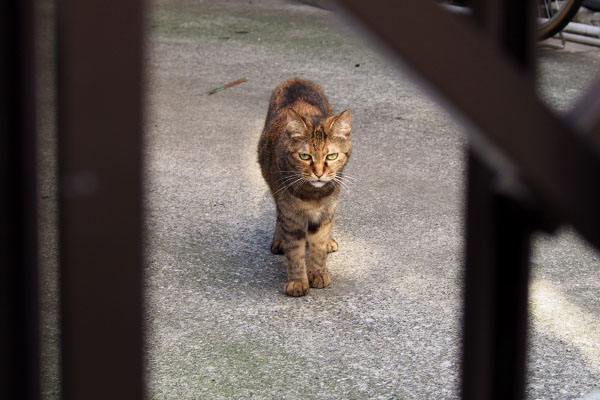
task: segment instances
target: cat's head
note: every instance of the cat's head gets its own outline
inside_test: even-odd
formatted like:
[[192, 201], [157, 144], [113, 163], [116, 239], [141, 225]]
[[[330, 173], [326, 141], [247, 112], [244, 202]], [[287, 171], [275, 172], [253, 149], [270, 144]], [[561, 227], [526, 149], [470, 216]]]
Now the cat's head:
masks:
[[287, 114], [286, 134], [288, 135], [287, 148], [287, 157], [288, 165], [298, 173], [314, 187], [319, 188], [330, 182], [334, 182], [341, 177], [341, 172], [350, 157], [352, 147], [350, 138], [351, 128], [351, 113], [349, 109], [339, 114], [326, 118], [316, 118], [304, 117], [289, 107]]

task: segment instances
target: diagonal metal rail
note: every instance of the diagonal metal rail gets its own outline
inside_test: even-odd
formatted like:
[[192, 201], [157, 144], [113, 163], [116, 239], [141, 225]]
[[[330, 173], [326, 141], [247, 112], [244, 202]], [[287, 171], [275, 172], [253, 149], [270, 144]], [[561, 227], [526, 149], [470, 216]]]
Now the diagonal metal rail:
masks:
[[[342, 3], [367, 26], [374, 34], [432, 87], [434, 91], [450, 104], [476, 128], [495, 149], [499, 149], [519, 170], [526, 182], [554, 215], [562, 221], [570, 223], [590, 242], [600, 248], [600, 184], [600, 153], [590, 144], [591, 140], [574, 125], [550, 111], [538, 97], [525, 72], [499, 48], [478, 25], [463, 20], [459, 21], [432, 1], [408, 0], [399, 3], [383, 0], [372, 0], [367, 3], [359, 0], [346, 0]], [[571, 112], [576, 116], [586, 104], [578, 104], [578, 108]], [[417, 46], [414, 38], [419, 38]]]

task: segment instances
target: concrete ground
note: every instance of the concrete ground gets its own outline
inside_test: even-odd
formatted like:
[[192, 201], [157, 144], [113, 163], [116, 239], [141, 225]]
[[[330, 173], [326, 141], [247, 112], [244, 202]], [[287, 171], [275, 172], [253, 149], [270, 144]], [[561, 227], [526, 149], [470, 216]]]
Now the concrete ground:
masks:
[[[333, 12], [289, 1], [262, 0], [226, 1], [158, 0], [152, 9], [148, 47], [146, 179], [147, 247], [146, 302], [148, 398], [154, 399], [453, 399], [458, 397], [461, 339], [463, 225], [466, 130], [422, 91], [413, 78], [376, 52], [376, 47], [355, 35], [352, 24], [343, 25]], [[351, 108], [353, 115], [353, 154], [346, 172], [358, 179], [342, 192], [333, 234], [341, 249], [328, 257], [332, 286], [299, 298], [286, 297], [282, 291], [286, 276], [283, 257], [270, 254], [269, 246], [275, 221], [274, 206], [256, 163], [256, 149], [273, 87], [295, 75], [320, 83], [336, 112]], [[527, 399], [581, 399], [600, 388], [600, 256], [567, 228], [552, 236], [536, 237], [532, 267], [530, 344]], [[558, 111], [566, 110], [600, 67], [600, 52], [595, 48], [568, 44], [565, 50], [540, 46], [540, 94]], [[243, 77], [249, 81], [209, 97], [208, 90]]]

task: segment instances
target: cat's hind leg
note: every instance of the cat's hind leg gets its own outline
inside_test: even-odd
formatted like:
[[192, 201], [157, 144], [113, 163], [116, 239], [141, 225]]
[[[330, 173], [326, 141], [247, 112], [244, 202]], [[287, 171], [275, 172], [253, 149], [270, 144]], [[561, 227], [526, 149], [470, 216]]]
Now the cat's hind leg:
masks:
[[270, 250], [272, 254], [280, 255], [284, 255], [283, 239], [281, 238], [281, 234], [276, 230], [273, 240], [270, 247]]
[[327, 245], [327, 253], [330, 253], [338, 251], [339, 247], [339, 246], [336, 240], [332, 238], [331, 237]]
[[273, 239], [270, 247], [270, 251], [274, 254], [280, 255], [284, 254], [283, 237], [281, 229], [281, 219], [279, 210], [277, 210], [277, 214], [276, 225]]

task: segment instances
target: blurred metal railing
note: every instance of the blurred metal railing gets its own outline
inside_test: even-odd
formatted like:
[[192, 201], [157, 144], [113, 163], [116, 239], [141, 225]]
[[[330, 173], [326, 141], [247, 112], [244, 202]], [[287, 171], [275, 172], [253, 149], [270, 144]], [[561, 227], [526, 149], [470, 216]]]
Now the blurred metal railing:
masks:
[[600, 124], [600, 103], [595, 95], [600, 83], [593, 86], [566, 118], [561, 118], [548, 109], [538, 97], [534, 86], [535, 70], [533, 1], [510, 0], [472, 0], [474, 15], [470, 21], [464, 16], [459, 20], [431, 1], [407, 0], [402, 2], [345, 0], [342, 4], [423, 79], [456, 112], [472, 124], [471, 147], [468, 153], [468, 185], [467, 202], [462, 396], [466, 399], [521, 399], [524, 394], [530, 235], [534, 229], [552, 230], [558, 223], [570, 223], [595, 246], [600, 247], [600, 156], [596, 139]]
[[2, 1], [0, 7], [0, 399], [38, 399], [40, 386], [38, 332], [39, 320], [38, 291], [37, 187], [34, 84], [35, 68], [34, 32], [35, 32], [33, 1]]
[[[460, 22], [431, 1], [407, 0], [402, 2], [346, 0], [344, 5], [474, 127], [468, 158], [467, 229], [463, 373], [462, 394], [465, 399], [514, 399], [523, 398], [529, 249], [532, 230], [553, 228], [559, 223], [570, 223], [593, 244], [600, 248], [600, 145], [600, 102], [597, 97], [600, 81], [594, 84], [566, 117], [558, 117], [541, 102], [535, 91], [531, 1], [509, 0], [475, 0], [473, 21]], [[58, 114], [59, 136], [63, 394], [65, 399], [143, 399], [141, 150], [142, 146], [142, 0], [119, 3], [118, 7], [99, 0], [58, 2]], [[35, 29], [32, 0], [2, 3], [0, 15], [0, 53], [2, 57], [0, 83], [0, 345], [0, 399], [39, 399], [38, 278], [36, 224], [35, 118], [33, 80], [35, 75], [33, 41]]]
[[143, 23], [142, 0], [133, 0], [111, 4], [101, 0], [62, 0], [57, 2], [58, 30], [58, 100], [58, 148], [60, 192], [59, 201], [62, 367], [63, 394], [65, 399], [139, 399], [143, 397], [142, 248], [142, 77]]
[[[60, 258], [62, 398], [67, 399], [142, 399], [144, 394], [142, 297], [142, 221], [141, 200], [143, 7], [141, 0], [111, 4], [97, 0], [65, 0], [56, 3], [58, 16], [57, 53], [58, 85], [57, 91], [59, 158]], [[37, 220], [36, 124], [34, 80], [36, 76], [34, 42], [36, 27], [35, 0], [2, 1], [0, 12], [0, 73], [0, 320], [0, 399], [40, 399], [38, 276]]]

